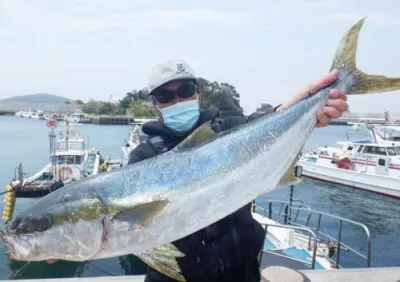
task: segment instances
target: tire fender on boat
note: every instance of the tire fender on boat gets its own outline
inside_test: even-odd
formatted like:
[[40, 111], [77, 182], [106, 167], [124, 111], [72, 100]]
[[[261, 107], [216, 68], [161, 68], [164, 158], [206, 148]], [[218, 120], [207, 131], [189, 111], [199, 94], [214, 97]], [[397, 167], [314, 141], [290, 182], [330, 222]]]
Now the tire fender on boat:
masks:
[[342, 169], [349, 170], [353, 170], [353, 164], [351, 160], [347, 157], [345, 157], [341, 159], [337, 162], [337, 167]]

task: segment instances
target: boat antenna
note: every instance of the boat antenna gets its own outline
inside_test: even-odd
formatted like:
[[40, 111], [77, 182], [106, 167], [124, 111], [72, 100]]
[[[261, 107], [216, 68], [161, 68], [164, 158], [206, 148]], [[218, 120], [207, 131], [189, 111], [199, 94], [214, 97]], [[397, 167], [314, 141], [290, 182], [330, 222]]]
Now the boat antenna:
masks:
[[65, 122], [66, 122], [66, 134], [65, 138], [66, 144], [66, 151], [69, 151], [68, 144], [69, 128], [69, 123], [68, 116]]
[[[384, 113], [385, 122], [384, 120], [384, 124], [386, 127], [389, 123], [389, 113], [390, 112], [386, 111]], [[386, 136], [386, 134], [387, 130], [384, 130], [384, 139], [388, 138]]]
[[377, 143], [378, 145], [379, 142], [377, 138], [375, 130], [375, 126], [372, 124], [370, 125], [372, 134], [374, 139], [374, 143]]
[[[50, 157], [49, 155], [51, 167], [51, 173], [54, 177], [56, 175], [56, 171], [55, 167], [56, 159], [55, 153], [56, 149], [56, 143], [55, 141], [56, 135], [54, 131], [54, 130], [57, 126], [57, 120], [55, 119], [49, 119], [47, 122], [47, 127], [49, 127], [51, 129], [49, 133], [49, 151]], [[22, 183], [22, 178], [21, 181]]]

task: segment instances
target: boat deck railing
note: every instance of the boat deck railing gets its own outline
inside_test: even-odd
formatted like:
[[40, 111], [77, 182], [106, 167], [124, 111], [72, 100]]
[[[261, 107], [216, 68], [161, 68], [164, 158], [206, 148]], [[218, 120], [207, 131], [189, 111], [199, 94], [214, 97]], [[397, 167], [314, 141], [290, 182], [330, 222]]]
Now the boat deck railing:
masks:
[[[278, 218], [277, 222], [283, 222], [283, 224], [291, 225], [304, 228], [308, 228], [315, 232], [318, 238], [321, 238], [331, 243], [335, 250], [335, 259], [328, 257], [326, 258], [332, 263], [334, 268], [341, 268], [340, 263], [342, 249], [351, 252], [365, 261], [367, 267], [371, 267], [371, 239], [370, 232], [367, 226], [363, 224], [340, 216], [334, 215], [319, 211], [313, 210], [302, 201], [300, 200], [293, 200], [292, 202], [273, 200], [268, 200], [265, 208], [257, 206], [260, 209], [264, 211], [264, 216], [273, 219], [272, 216], [277, 214]], [[365, 232], [366, 253], [364, 254], [347, 244], [343, 240], [343, 224], [348, 224], [360, 228]], [[322, 230], [321, 223], [323, 219], [326, 220], [336, 221], [338, 227], [336, 237], [331, 236], [326, 230], [327, 229]], [[312, 226], [312, 219], [316, 218], [316, 226]], [[273, 209], [278, 206], [278, 211]], [[308, 240], [311, 240], [311, 234]]]
[[[294, 226], [290, 225], [274, 224], [267, 223], [263, 223], [260, 225], [265, 226], [265, 237], [267, 237], [268, 233], [268, 227], [283, 228], [301, 231], [309, 233], [310, 239], [311, 237], [314, 239], [312, 245], [312, 255], [311, 262], [304, 260], [297, 259], [283, 254], [280, 254], [272, 250], [265, 250], [263, 249], [259, 256], [259, 261], [260, 265], [261, 265], [263, 253], [267, 253], [294, 261], [300, 262], [311, 266], [311, 269], [315, 269], [316, 258], [317, 252], [317, 237], [315, 233], [309, 228]], [[311, 247], [311, 240], [309, 240], [309, 250]]]

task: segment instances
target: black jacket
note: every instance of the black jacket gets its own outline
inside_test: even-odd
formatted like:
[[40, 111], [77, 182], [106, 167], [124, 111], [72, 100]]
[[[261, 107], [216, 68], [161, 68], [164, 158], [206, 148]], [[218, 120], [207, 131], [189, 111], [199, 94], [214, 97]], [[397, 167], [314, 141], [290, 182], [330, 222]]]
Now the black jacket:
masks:
[[[251, 203], [213, 224], [173, 243], [176, 247], [187, 255], [177, 261], [187, 281], [241, 281], [245, 282], [260, 281], [257, 257], [263, 246], [265, 233], [262, 227], [251, 215]], [[149, 136], [148, 141], [140, 144], [131, 152], [128, 164], [135, 163], [172, 149], [188, 136], [192, 132], [188, 132], [185, 136], [178, 136], [158, 121], [147, 122], [142, 127], [142, 131]], [[247, 122], [264, 114], [256, 113], [247, 118], [243, 116], [230, 116], [224, 119], [219, 118], [219, 111], [215, 108], [202, 111], [198, 122], [192, 131], [204, 123], [211, 120], [213, 130], [217, 133]], [[145, 282], [166, 281], [175, 281], [149, 267]]]

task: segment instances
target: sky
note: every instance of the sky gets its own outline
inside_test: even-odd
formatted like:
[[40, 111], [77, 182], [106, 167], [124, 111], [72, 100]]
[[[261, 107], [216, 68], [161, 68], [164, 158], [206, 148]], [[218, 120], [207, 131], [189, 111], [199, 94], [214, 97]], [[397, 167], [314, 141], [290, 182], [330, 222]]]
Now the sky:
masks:
[[[66, 0], [62, 1], [46, 0], [12, 1], [0, 0], [0, 99], [21, 95], [39, 93], [48, 93], [85, 101], [89, 99], [106, 100], [118, 101], [130, 90], [146, 87], [148, 73], [153, 65], [168, 59], [182, 59], [191, 65], [197, 76], [213, 81], [226, 82], [236, 87], [241, 96], [241, 104], [248, 115], [262, 103], [277, 105], [289, 99], [311, 82], [328, 73], [337, 46], [345, 31], [363, 16], [367, 17], [360, 35], [357, 62], [359, 69], [369, 73], [400, 77], [400, 15], [400, 1], [344, 0], [289, 0], [281, 1], [259, 0], [250, 1], [204, 0], [200, 1], [130, 0]], [[388, 111], [400, 114], [400, 91], [349, 97], [350, 111], [355, 113]]]

